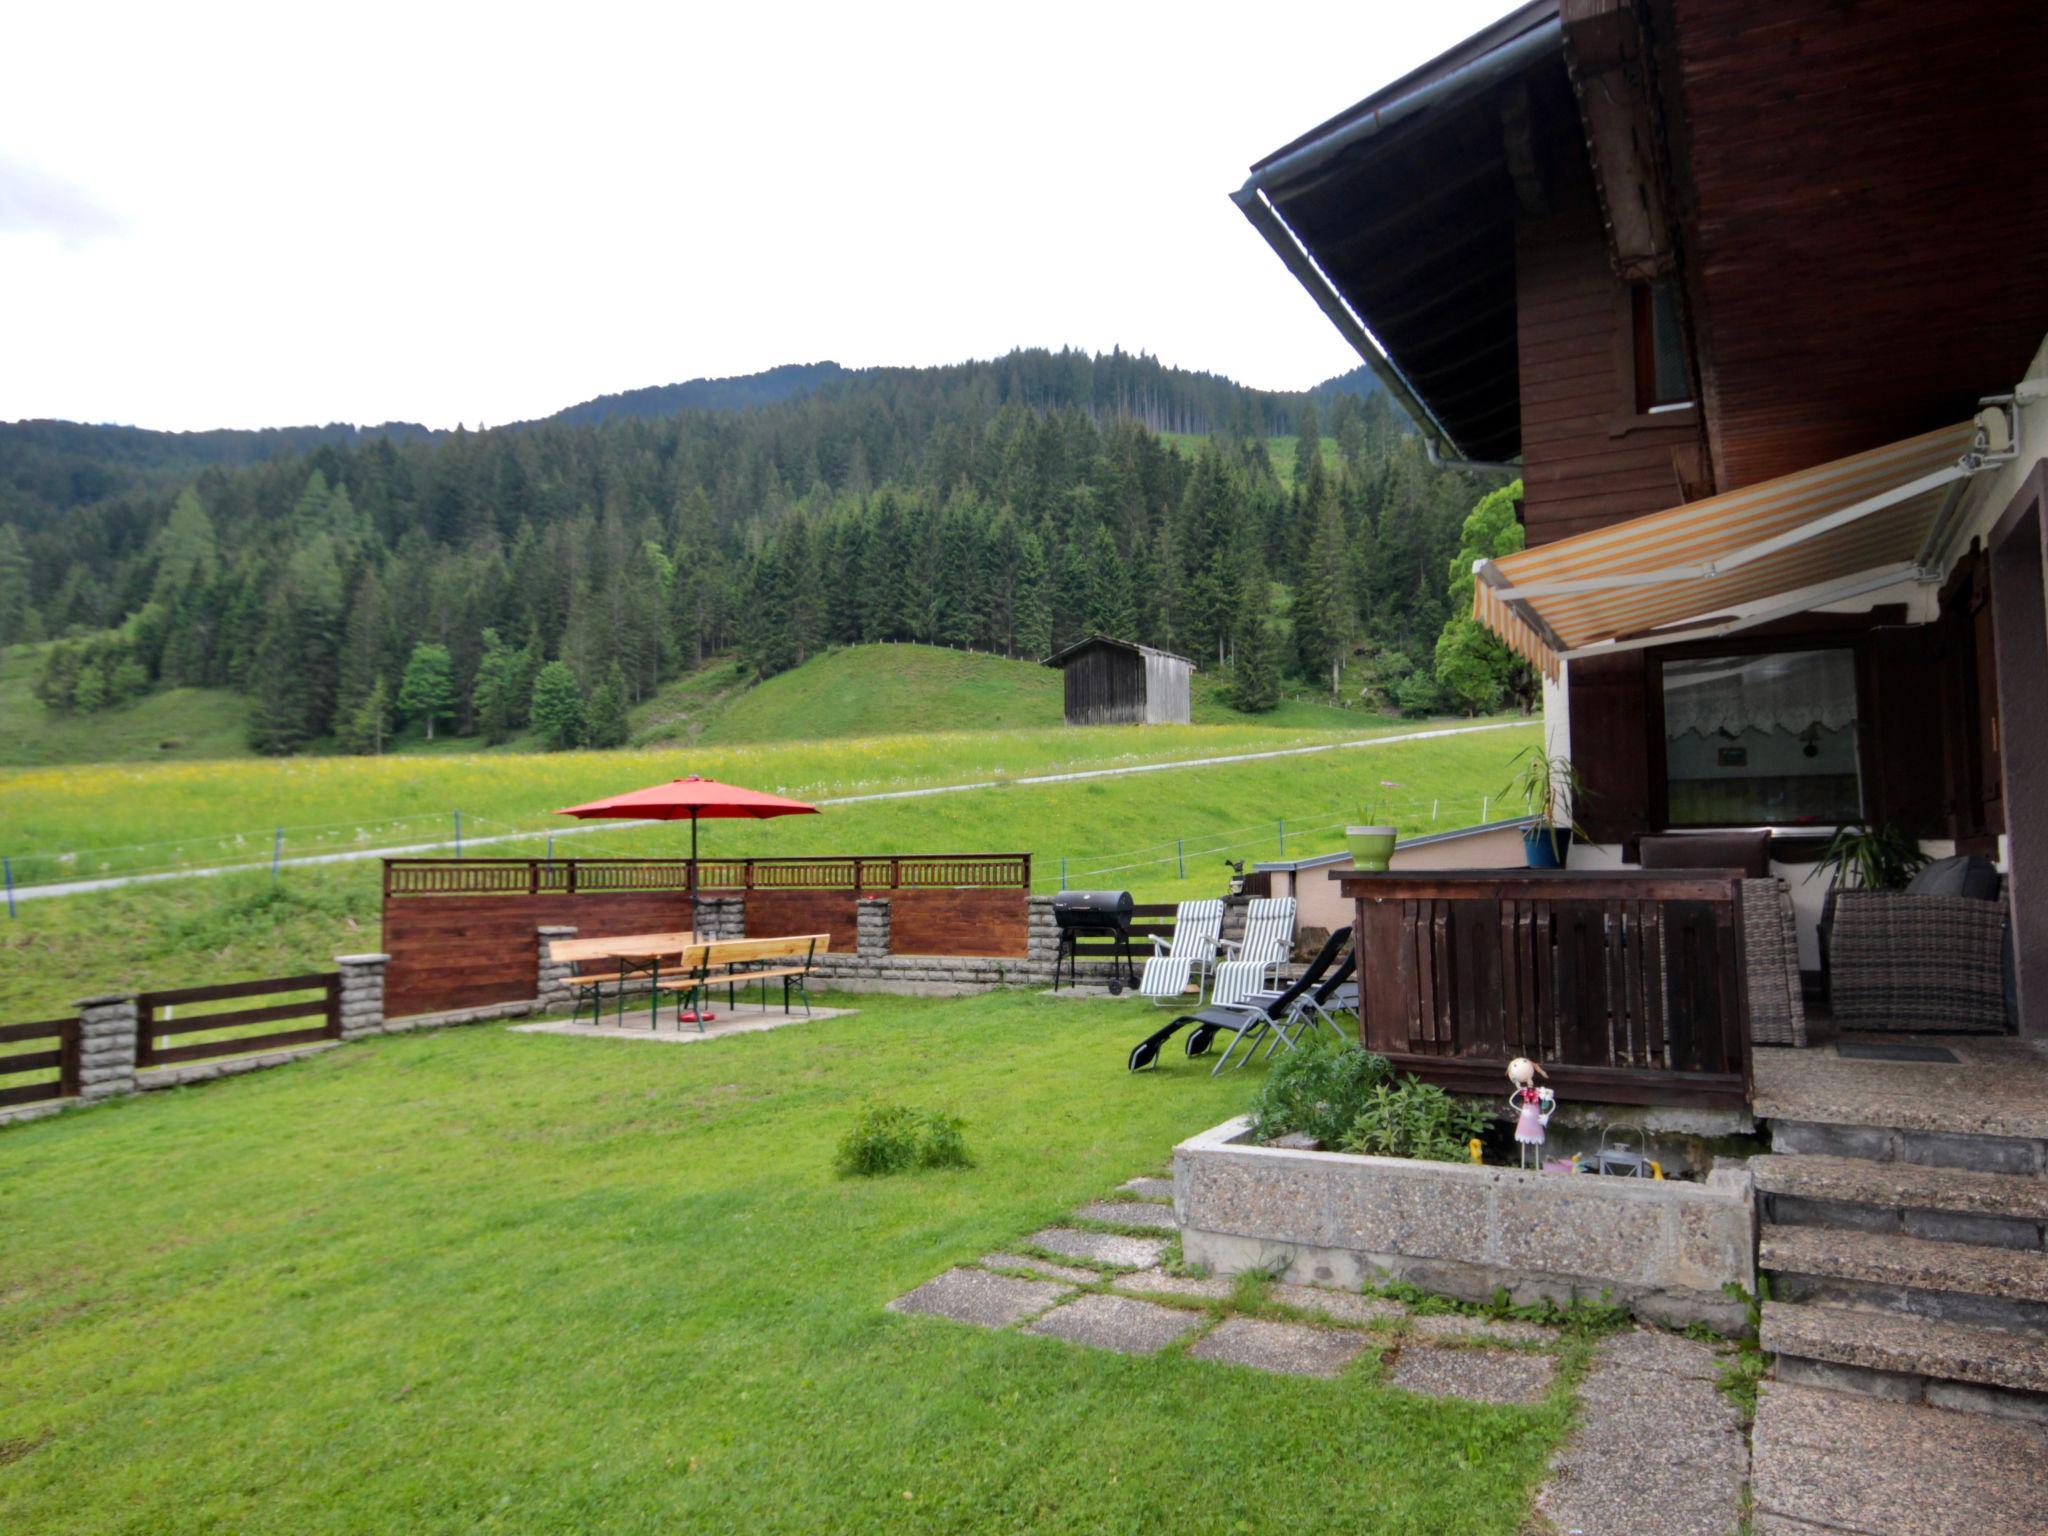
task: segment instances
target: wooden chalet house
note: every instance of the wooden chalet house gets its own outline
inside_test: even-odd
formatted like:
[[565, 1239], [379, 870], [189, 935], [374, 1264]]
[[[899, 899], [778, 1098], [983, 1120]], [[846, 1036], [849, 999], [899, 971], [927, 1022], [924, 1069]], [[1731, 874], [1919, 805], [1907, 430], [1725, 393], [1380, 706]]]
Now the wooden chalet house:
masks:
[[[2004, 1028], [2048, 1039], [2048, 622], [2044, 622], [2043, 521], [2048, 518], [2048, 9], [2035, 0], [1537, 0], [1258, 163], [1234, 200], [1426, 436], [1434, 457], [1520, 475], [1527, 549], [1481, 563], [1476, 615], [1541, 670], [1551, 748], [1569, 755], [1587, 786], [1578, 817], [1599, 847], [1575, 849], [1575, 888], [1609, 952], [1596, 984], [1632, 998], [1654, 965], [1677, 965], [1679, 929], [1648, 927], [1647, 947], [1614, 953], [1643, 888], [1620, 877], [1677, 836], [1761, 849], [1791, 893], [1807, 972], [1817, 972], [1815, 849], [1839, 825], [1862, 822], [1900, 827], [1932, 854], [1981, 853], [2006, 875], [2015, 1000]], [[1536, 1018], [1527, 993], [1559, 984], [1529, 955], [1514, 879], [1475, 880], [1476, 919], [1452, 890], [1386, 890], [1408, 905], [1407, 927], [1374, 930], [1361, 900], [1361, 944], [1403, 979], [1406, 1015], [1368, 1023], [1368, 1039], [1469, 1086], [1497, 1086], [1497, 1056], [1531, 1043], [1579, 1067], [1580, 1095], [1737, 1102], [1748, 1092], [1747, 1041], [1719, 1038], [1680, 1046], [1621, 1003], [1593, 1022]], [[1723, 973], [1691, 1027], [1733, 1033], [1740, 918], [1701, 927], [1698, 951]], [[1683, 920], [1700, 889], [1658, 896], [1663, 921]]]

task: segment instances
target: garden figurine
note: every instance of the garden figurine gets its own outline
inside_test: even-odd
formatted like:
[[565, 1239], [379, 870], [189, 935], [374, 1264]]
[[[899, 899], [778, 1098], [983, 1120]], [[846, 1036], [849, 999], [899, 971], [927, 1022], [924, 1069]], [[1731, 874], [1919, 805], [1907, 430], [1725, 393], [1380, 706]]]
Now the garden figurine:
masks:
[[1509, 1102], [1517, 1117], [1514, 1136], [1521, 1149], [1521, 1164], [1526, 1170], [1534, 1162], [1540, 1167], [1540, 1148], [1545, 1140], [1547, 1124], [1555, 1110], [1555, 1095], [1549, 1087], [1536, 1088], [1535, 1077], [1548, 1075], [1538, 1064], [1527, 1058], [1519, 1057], [1510, 1062], [1506, 1072], [1513, 1086]]

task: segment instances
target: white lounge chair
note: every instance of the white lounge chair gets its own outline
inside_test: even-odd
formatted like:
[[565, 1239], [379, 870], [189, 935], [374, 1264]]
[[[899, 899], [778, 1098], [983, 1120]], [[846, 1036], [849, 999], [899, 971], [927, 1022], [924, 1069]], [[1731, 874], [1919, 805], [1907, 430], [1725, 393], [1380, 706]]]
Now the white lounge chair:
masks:
[[1191, 978], [1195, 981], [1198, 1001], [1206, 986], [1219, 944], [1223, 905], [1220, 899], [1185, 901], [1178, 906], [1170, 944], [1153, 935], [1150, 940], [1155, 952], [1144, 964], [1139, 987], [1140, 993], [1154, 1000], [1155, 1006], [1182, 1003]]
[[1293, 898], [1257, 898], [1249, 904], [1244, 932], [1240, 940], [1223, 940], [1221, 947], [1232, 955], [1215, 967], [1211, 1004], [1230, 1006], [1269, 986], [1291, 954], [1297, 905]]

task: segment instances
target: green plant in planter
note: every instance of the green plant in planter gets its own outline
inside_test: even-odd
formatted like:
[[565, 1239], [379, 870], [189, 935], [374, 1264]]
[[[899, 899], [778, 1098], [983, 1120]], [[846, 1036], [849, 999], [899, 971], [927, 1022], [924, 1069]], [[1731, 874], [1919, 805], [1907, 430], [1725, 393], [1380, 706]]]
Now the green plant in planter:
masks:
[[1469, 1159], [1469, 1142], [1482, 1135], [1492, 1118], [1486, 1106], [1456, 1098], [1411, 1076], [1394, 1083], [1381, 1083], [1371, 1091], [1342, 1141], [1344, 1151], [1369, 1155], [1461, 1162]]
[[1329, 1147], [1338, 1146], [1375, 1089], [1391, 1080], [1391, 1068], [1384, 1058], [1319, 1031], [1276, 1060], [1256, 1092], [1250, 1108], [1253, 1139], [1267, 1143], [1287, 1134], [1302, 1133]]
[[1840, 827], [1809, 875], [1809, 879], [1827, 872], [1832, 890], [1902, 890], [1928, 861], [1915, 839], [1894, 825], [1871, 826], [1859, 823]]
[[1533, 868], [1547, 849], [1549, 866], [1562, 867], [1574, 837], [1591, 845], [1592, 841], [1575, 819], [1574, 810], [1587, 793], [1578, 772], [1568, 758], [1552, 754], [1540, 745], [1531, 745], [1510, 760], [1522, 766], [1500, 793], [1502, 800], [1518, 797], [1538, 823], [1524, 835]]

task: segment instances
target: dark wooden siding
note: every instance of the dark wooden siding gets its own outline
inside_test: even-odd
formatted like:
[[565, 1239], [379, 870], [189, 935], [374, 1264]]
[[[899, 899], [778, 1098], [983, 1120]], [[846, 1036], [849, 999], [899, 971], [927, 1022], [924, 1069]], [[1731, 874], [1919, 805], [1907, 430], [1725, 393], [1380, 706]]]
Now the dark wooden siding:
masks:
[[1671, 92], [1664, 115], [1679, 140], [1680, 203], [1689, 209], [1683, 245], [1721, 487], [1730, 490], [1963, 419], [1979, 396], [2009, 388], [2023, 372], [2048, 323], [2048, 183], [2037, 173], [2041, 102], [2048, 99], [2048, 7], [2035, 0], [1975, 0], [1964, 6], [1909, 0], [1652, 0], [1646, 9], [1659, 40], [1659, 75]]
[[1064, 666], [1065, 719], [1069, 725], [1136, 724], [1144, 722], [1145, 670], [1142, 654], [1116, 646], [1097, 644], [1086, 647], [1071, 657]]
[[1704, 453], [1695, 411], [1651, 418], [1637, 415], [1627, 288], [1613, 275], [1581, 148], [1575, 171], [1562, 155], [1551, 212], [1520, 224], [1517, 239], [1519, 357], [1526, 538], [1531, 547], [1670, 506], [1703, 492]]

